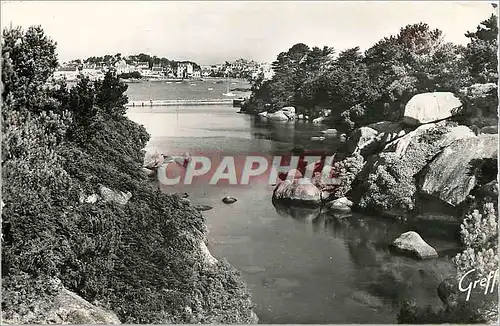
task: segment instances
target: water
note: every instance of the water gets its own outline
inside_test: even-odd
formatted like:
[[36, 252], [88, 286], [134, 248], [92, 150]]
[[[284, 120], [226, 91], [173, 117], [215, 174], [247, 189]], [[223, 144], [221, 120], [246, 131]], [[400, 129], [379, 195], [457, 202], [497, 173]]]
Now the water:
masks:
[[[441, 227], [432, 223], [407, 225], [385, 220], [380, 217], [355, 214], [351, 216], [338, 216], [312, 209], [294, 209], [287, 207], [274, 207], [271, 201], [273, 187], [264, 183], [256, 183], [246, 187], [212, 186], [205, 184], [176, 188], [162, 187], [164, 192], [187, 191], [193, 203], [212, 205], [213, 209], [203, 213], [207, 220], [211, 253], [219, 259], [226, 259], [241, 272], [251, 292], [260, 323], [395, 323], [400, 299], [413, 298], [419, 305], [441, 306], [436, 290], [439, 282], [454, 270], [449, 258], [457, 251], [457, 244], [451, 239], [443, 238]], [[339, 144], [329, 138], [324, 142], [311, 141], [310, 137], [318, 134], [324, 127], [301, 123], [268, 123], [251, 116], [236, 113], [238, 108], [213, 105], [157, 108], [132, 108], [127, 115], [133, 120], [144, 125], [152, 136], [150, 144], [165, 153], [207, 153], [222, 152], [226, 154], [251, 153], [259, 152], [268, 155], [285, 152], [295, 147], [336, 149]], [[403, 232], [415, 229], [431, 245], [437, 249], [441, 259], [421, 261], [391, 253], [388, 248], [389, 243]], [[234, 196], [239, 200], [230, 206], [220, 202], [225, 195]], [[154, 93], [166, 95], [172, 84], [158, 86]], [[129, 95], [133, 101], [141, 99], [136, 93], [142, 86], [135, 86]]]
[[[190, 81], [188, 80], [180, 82], [153, 81], [137, 83], [129, 83], [127, 93], [130, 100], [141, 101], [139, 100], [149, 101], [150, 99], [157, 100], [192, 99], [194, 100], [215, 99], [219, 99], [224, 97], [222, 94], [227, 92], [227, 89], [245, 89], [250, 88], [249, 83], [244, 80], [236, 79], [205, 79], [202, 81]], [[238, 91], [233, 91], [235, 98], [248, 95], [248, 92]]]

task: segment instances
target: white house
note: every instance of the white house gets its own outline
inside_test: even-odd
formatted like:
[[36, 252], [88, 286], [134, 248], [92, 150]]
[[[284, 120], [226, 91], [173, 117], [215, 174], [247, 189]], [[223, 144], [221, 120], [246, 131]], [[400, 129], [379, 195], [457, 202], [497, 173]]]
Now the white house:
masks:
[[177, 67], [177, 77], [184, 77], [186, 74], [188, 78], [193, 76], [194, 69], [192, 64], [190, 63], [179, 63]]

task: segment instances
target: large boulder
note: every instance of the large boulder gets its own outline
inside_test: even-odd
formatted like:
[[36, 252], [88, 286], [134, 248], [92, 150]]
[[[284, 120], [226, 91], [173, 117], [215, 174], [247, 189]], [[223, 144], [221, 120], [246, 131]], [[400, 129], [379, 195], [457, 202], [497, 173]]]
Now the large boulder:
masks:
[[480, 136], [457, 140], [443, 150], [428, 166], [422, 175], [420, 193], [437, 198], [453, 206], [457, 205], [464, 201], [469, 193], [476, 186], [476, 177], [472, 170], [474, 165], [484, 159], [496, 159], [498, 155], [498, 135], [482, 135]]
[[85, 300], [76, 294], [66, 289], [58, 279], [53, 279], [48, 283], [53, 295], [49, 295], [41, 294], [39, 298], [23, 303], [31, 306], [32, 311], [22, 315], [14, 312], [6, 311], [2, 311], [2, 323], [7, 324], [122, 324], [116, 314], [99, 307]]
[[399, 251], [404, 252], [415, 254], [418, 258], [423, 259], [429, 259], [438, 257], [436, 250], [428, 244], [421, 238], [419, 234], [413, 231], [409, 231], [402, 234], [393, 242], [391, 246]]
[[289, 202], [293, 204], [302, 205], [313, 205], [313, 206], [321, 204], [321, 192], [310, 180], [305, 178], [290, 180], [286, 180], [277, 185], [273, 193], [273, 201], [278, 201]]
[[[446, 123], [444, 122], [432, 123], [419, 126], [418, 128], [391, 142], [386, 145], [384, 151], [387, 152], [394, 152], [397, 157], [403, 157], [410, 143], [418, 142], [421, 136], [432, 131], [433, 129], [443, 127]], [[470, 128], [463, 126], [455, 126], [457, 127], [452, 127], [434, 143], [440, 147], [446, 147], [454, 141], [459, 139], [472, 138], [476, 136]]]
[[414, 126], [429, 123], [446, 119], [460, 113], [460, 111], [463, 105], [459, 98], [451, 92], [435, 92], [433, 93], [426, 93], [418, 94], [411, 98], [409, 102], [406, 105], [403, 118], [403, 123]]
[[405, 132], [400, 123], [386, 121], [375, 123], [356, 129], [350, 136], [347, 144], [349, 152], [352, 153], [358, 152], [365, 157], [371, 155], [384, 148], [386, 144], [404, 135]]
[[282, 112], [290, 119], [288, 120], [295, 120], [296, 116], [296, 112], [295, 108], [290, 106], [291, 107], [285, 107], [280, 110]]

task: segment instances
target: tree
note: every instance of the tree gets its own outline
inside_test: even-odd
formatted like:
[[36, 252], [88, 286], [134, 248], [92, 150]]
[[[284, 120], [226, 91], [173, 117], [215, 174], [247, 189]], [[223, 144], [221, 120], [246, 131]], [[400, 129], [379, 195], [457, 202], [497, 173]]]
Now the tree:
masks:
[[466, 55], [469, 70], [475, 82], [480, 83], [496, 83], [498, 78], [498, 72], [497, 68], [498, 62], [497, 55], [498, 47], [498, 43], [497, 39], [498, 35], [498, 25], [497, 21], [498, 17], [493, 13], [487, 20], [482, 21], [475, 32], [468, 32], [464, 35], [469, 38], [470, 42], [467, 44]]
[[105, 75], [102, 81], [95, 81], [96, 97], [96, 105], [104, 112], [108, 114], [120, 116], [125, 114], [125, 109], [124, 105], [129, 101], [125, 93], [128, 87], [126, 84], [120, 82], [118, 76], [117, 78], [116, 72], [112, 70], [108, 70]]
[[3, 97], [4, 101], [10, 93], [15, 99], [14, 107], [25, 107], [29, 110], [34, 111], [44, 109], [47, 99], [43, 90], [46, 86], [46, 82], [54, 73], [58, 65], [57, 56], [55, 52], [56, 47], [56, 43], [45, 35], [44, 32], [40, 26], [29, 27], [24, 33], [21, 28], [7, 29], [3, 30], [2, 49], [2, 54], [7, 72], [2, 74], [4, 84]]

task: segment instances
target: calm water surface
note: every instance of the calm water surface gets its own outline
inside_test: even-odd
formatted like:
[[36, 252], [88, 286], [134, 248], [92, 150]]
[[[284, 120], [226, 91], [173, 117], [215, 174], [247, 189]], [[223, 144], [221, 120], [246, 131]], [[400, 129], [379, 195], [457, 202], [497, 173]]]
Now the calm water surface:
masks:
[[[187, 191], [194, 204], [205, 204], [213, 206], [212, 210], [204, 212], [209, 229], [210, 250], [218, 259], [226, 259], [241, 272], [251, 291], [260, 323], [396, 323], [398, 301], [409, 297], [422, 305], [442, 305], [435, 291], [442, 278], [454, 270], [449, 258], [456, 252], [456, 242], [442, 238], [440, 227], [430, 224], [404, 225], [375, 216], [358, 215], [338, 216], [312, 209], [294, 209], [287, 207], [274, 207], [271, 201], [273, 187], [260, 183], [245, 187], [229, 187], [201, 185], [174, 188], [163, 187], [164, 192]], [[306, 148], [328, 148], [334, 151], [337, 145], [333, 139], [322, 143], [310, 141], [310, 136], [317, 136], [324, 127], [301, 123], [269, 123], [250, 116], [236, 113], [238, 109], [230, 106], [187, 106], [173, 107], [133, 108], [127, 114], [133, 120], [144, 125], [152, 136], [150, 144], [165, 153], [206, 153], [221, 152], [228, 155], [259, 152], [268, 155], [282, 153], [298, 146]], [[388, 250], [389, 243], [404, 231], [416, 230], [439, 251], [441, 259], [422, 261], [395, 255]], [[154, 91], [158, 94], [175, 93], [179, 85], [163, 84]], [[141, 84], [130, 84], [129, 96], [132, 101], [142, 99], [138, 94]], [[222, 204], [221, 199], [227, 195], [235, 196], [239, 201], [231, 205]], [[182, 90], [176, 94], [190, 95]]]

